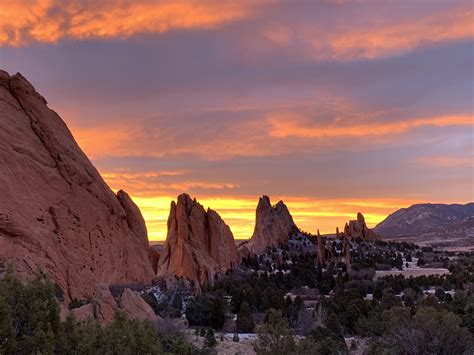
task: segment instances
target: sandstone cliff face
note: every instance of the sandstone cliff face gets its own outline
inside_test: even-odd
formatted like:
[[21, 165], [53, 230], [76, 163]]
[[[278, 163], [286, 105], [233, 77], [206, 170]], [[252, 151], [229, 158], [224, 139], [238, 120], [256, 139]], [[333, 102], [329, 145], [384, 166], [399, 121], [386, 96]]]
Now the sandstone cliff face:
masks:
[[274, 206], [271, 205], [270, 200], [268, 196], [262, 196], [259, 200], [256, 212], [256, 223], [254, 232], [249, 242], [242, 244], [239, 249], [244, 255], [248, 253], [255, 254], [260, 254], [264, 252], [267, 247], [275, 246], [283, 244], [288, 238], [291, 233], [297, 229], [297, 228], [288, 209], [284, 203], [280, 201]]
[[230, 229], [216, 212], [210, 209], [206, 211], [196, 200], [192, 200], [189, 195], [183, 194], [178, 197], [177, 203], [172, 202], [168, 223], [168, 234], [158, 264], [158, 276], [170, 280], [181, 278], [190, 281], [192, 286], [198, 289], [207, 282], [213, 283], [217, 276], [238, 265], [237, 251], [232, 233]]
[[22, 277], [26, 277], [38, 269], [45, 271], [64, 290], [66, 300], [81, 299], [96, 293], [96, 284], [103, 282], [110, 284], [150, 283], [154, 276], [148, 257], [148, 243], [145, 225], [137, 207], [123, 190], [116, 196], [106, 184], [97, 171], [79, 147], [62, 119], [53, 111], [49, 109], [44, 98], [38, 94], [30, 83], [19, 74], [10, 77], [4, 70], [0, 73], [0, 260], [12, 263], [16, 272]]
[[360, 238], [367, 241], [371, 241], [380, 240], [380, 236], [375, 232], [371, 229], [367, 227], [364, 216], [359, 212], [357, 215], [357, 220], [351, 220], [348, 224], [346, 223], [344, 230], [344, 236], [350, 239]]

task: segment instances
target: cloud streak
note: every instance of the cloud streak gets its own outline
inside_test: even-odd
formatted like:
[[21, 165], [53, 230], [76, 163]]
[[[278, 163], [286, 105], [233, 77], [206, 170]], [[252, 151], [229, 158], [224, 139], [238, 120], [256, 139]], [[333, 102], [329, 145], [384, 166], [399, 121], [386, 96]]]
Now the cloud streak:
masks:
[[[383, 24], [379, 26], [373, 25], [367, 28], [359, 29], [345, 27], [336, 34], [319, 30], [311, 37], [312, 56], [317, 59], [334, 59], [338, 60], [361, 59], [370, 59], [381, 58], [410, 51], [423, 45], [460, 40], [470, 39], [474, 37], [473, 14], [472, 8], [468, 7], [455, 10], [451, 12], [432, 15], [410, 22], [394, 24]], [[317, 34], [328, 35], [323, 42]]]
[[[338, 148], [343, 141], [346, 149], [361, 149], [389, 143], [398, 144], [404, 143], [407, 134], [418, 129], [430, 129], [437, 130], [449, 128], [465, 129], [474, 126], [474, 119], [472, 115], [451, 115], [387, 120], [385, 116], [378, 117], [379, 111], [368, 111], [367, 116], [370, 120], [365, 119], [364, 113], [353, 113], [357, 108], [347, 107], [344, 112], [328, 112], [320, 117], [297, 111], [250, 114], [251, 119], [203, 125], [198, 120], [181, 122], [182, 126], [188, 126], [186, 130], [176, 129], [165, 121], [158, 120], [150, 123], [136, 121], [119, 125], [115, 124], [92, 129], [77, 127], [72, 129], [75, 136], [81, 146], [91, 157], [95, 158], [112, 154], [118, 156], [135, 156], [174, 157], [181, 155], [189, 155], [211, 160], [223, 160], [238, 157], [267, 157], [311, 151], [317, 143], [319, 150], [327, 151]], [[191, 131], [200, 131], [199, 137], [192, 135]]]
[[73, 0], [69, 1], [38, 0], [33, 1], [20, 0], [3, 2], [0, 17], [0, 45], [19, 46], [32, 42], [53, 43], [65, 38], [78, 39], [110, 39], [119, 38], [124, 39], [138, 34], [161, 33], [172, 30], [189, 29], [211, 29], [250, 16], [254, 9], [267, 1], [244, 0], [239, 2], [223, 1], [190, 0], [162, 1], [143, 0], [101, 1]]
[[270, 117], [268, 120], [270, 124], [270, 136], [281, 138], [290, 137], [315, 138], [365, 137], [376, 136], [381, 136], [404, 133], [408, 131], [422, 127], [430, 126], [435, 127], [461, 126], [469, 127], [474, 125], [474, 120], [472, 115], [455, 115], [451, 116], [434, 117], [407, 119], [402, 121], [382, 122], [378, 121], [350, 124], [338, 122], [327, 124], [316, 124], [296, 119], [288, 118]]

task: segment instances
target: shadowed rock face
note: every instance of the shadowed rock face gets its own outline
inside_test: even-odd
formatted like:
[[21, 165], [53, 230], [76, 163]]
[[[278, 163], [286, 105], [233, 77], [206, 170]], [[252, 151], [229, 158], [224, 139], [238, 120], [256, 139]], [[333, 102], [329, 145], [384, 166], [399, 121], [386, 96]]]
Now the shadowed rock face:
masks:
[[174, 280], [178, 278], [183, 278], [191, 282], [193, 287], [198, 288], [208, 282], [212, 283], [218, 275], [238, 265], [238, 258], [234, 238], [230, 229], [216, 212], [210, 209], [206, 210], [196, 200], [192, 200], [189, 195], [183, 194], [178, 197], [177, 203], [172, 202], [168, 223], [168, 234], [158, 264], [158, 276], [170, 280]]
[[357, 215], [357, 220], [352, 220], [346, 223], [344, 230], [344, 236], [350, 239], [360, 238], [367, 241], [371, 241], [380, 240], [380, 236], [375, 232], [371, 229], [367, 227], [364, 216], [359, 212]]
[[79, 147], [62, 119], [53, 111], [48, 108], [46, 101], [25, 78], [18, 74], [12, 76], [0, 70], [0, 260], [12, 263], [16, 272], [23, 278], [40, 269], [49, 274], [65, 293], [66, 300], [81, 299], [96, 293], [97, 283], [118, 284], [150, 283], [154, 275], [148, 256], [148, 242], [145, 224], [137, 207], [125, 192], [121, 191], [116, 196], [106, 184], [100, 175]]
[[240, 249], [243, 255], [250, 253], [259, 255], [264, 252], [267, 247], [275, 246], [283, 244], [288, 238], [291, 233], [297, 229], [297, 228], [288, 209], [284, 203], [280, 201], [274, 206], [271, 205], [270, 200], [268, 196], [262, 196], [259, 200], [256, 212], [256, 223], [253, 235], [252, 236], [248, 243], [242, 244]]

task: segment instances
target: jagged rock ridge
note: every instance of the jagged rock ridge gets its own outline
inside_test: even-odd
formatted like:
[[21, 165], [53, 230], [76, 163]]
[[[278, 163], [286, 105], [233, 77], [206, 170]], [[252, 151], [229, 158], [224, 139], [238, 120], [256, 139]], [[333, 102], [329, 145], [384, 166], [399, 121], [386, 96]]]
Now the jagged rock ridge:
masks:
[[16, 272], [24, 278], [40, 269], [49, 274], [64, 292], [66, 300], [81, 299], [95, 294], [97, 283], [120, 284], [150, 283], [154, 275], [148, 256], [148, 242], [145, 224], [139, 210], [126, 193], [122, 191], [115, 195], [79, 147], [62, 119], [47, 106], [47, 102], [21, 74], [10, 76], [6, 71], [0, 71], [0, 257], [3, 263], [12, 263]]
[[286, 242], [290, 234], [298, 229], [294, 222], [292, 217], [286, 205], [281, 200], [274, 206], [271, 205], [270, 198], [267, 196], [262, 196], [259, 200], [256, 212], [256, 222], [254, 232], [251, 238], [248, 242], [242, 244], [239, 248], [242, 254], [260, 254], [264, 252], [267, 247], [269, 247], [281, 245]]
[[190, 282], [192, 286], [198, 289], [206, 283], [212, 283], [219, 275], [224, 273], [228, 270], [237, 266], [239, 261], [233, 235], [230, 229], [216, 212], [210, 209], [206, 210], [197, 201], [186, 194], [181, 194], [178, 198], [176, 203], [172, 201], [168, 223], [168, 234], [158, 262], [158, 276], [171, 281], [182, 278]]

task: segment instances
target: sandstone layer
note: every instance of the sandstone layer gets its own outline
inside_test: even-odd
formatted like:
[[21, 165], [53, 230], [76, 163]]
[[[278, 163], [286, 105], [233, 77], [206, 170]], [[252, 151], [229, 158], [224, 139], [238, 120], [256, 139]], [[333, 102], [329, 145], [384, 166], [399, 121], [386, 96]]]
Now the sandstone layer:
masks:
[[298, 229], [294, 222], [292, 217], [286, 205], [281, 200], [273, 207], [268, 196], [262, 196], [259, 200], [256, 212], [256, 222], [254, 232], [249, 242], [241, 244], [240, 250], [243, 255], [249, 254], [260, 254], [264, 252], [266, 248], [281, 245], [287, 241], [290, 234]]
[[49, 274], [64, 292], [66, 301], [95, 295], [97, 283], [118, 284], [149, 284], [155, 276], [148, 257], [148, 242], [145, 224], [139, 210], [126, 193], [121, 191], [116, 195], [106, 184], [98, 172], [78, 146], [66, 125], [58, 115], [47, 106], [47, 102], [21, 74], [12, 75], [0, 70], [0, 261], [11, 264], [20, 277], [27, 277], [39, 269]]
[[176, 203], [172, 201], [168, 223], [168, 233], [158, 264], [158, 276], [167, 280], [185, 279], [190, 282], [191, 286], [197, 289], [207, 283], [213, 283], [219, 275], [238, 265], [238, 256], [233, 235], [230, 229], [216, 212], [210, 209], [206, 210], [197, 201], [186, 194], [181, 194], [178, 198]]

